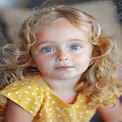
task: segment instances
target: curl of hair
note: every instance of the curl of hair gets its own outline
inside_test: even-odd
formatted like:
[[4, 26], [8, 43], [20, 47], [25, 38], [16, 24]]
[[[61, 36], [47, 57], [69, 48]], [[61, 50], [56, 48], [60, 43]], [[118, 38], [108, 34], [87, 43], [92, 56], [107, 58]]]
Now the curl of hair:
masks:
[[[56, 21], [57, 19], [64, 18], [66, 19], [76, 27], [82, 29], [86, 32], [88, 33], [89, 40], [93, 46], [93, 52], [91, 64], [87, 70], [83, 75], [77, 87], [78, 91], [83, 93], [84, 94], [89, 97], [88, 101], [89, 105], [94, 106], [95, 108], [96, 103], [98, 104], [112, 98], [113, 96], [112, 94], [116, 95], [116, 87], [121, 87], [122, 86], [118, 79], [117, 75], [118, 71], [119, 70], [121, 65], [119, 61], [120, 56], [118, 52], [115, 40], [111, 37], [102, 34], [100, 26], [97, 24], [95, 19], [91, 16], [84, 12], [77, 9], [66, 6], [55, 6], [51, 5], [51, 6], [47, 5], [49, 6], [42, 6], [34, 11], [30, 17], [25, 20], [21, 27], [19, 32], [19, 36], [20, 40], [14, 44], [9, 44], [2, 48], [0, 50], [2, 57], [0, 64], [0, 68], [4, 69], [3, 70], [4, 78], [4, 83], [1, 83], [1, 88], [6, 85], [13, 81], [13, 77], [15, 79], [17, 78], [22, 79], [26, 77], [24, 76], [29, 74], [32, 75], [36, 73], [37, 75], [39, 72], [37, 69], [32, 66], [33, 62], [33, 59], [31, 55], [30, 50], [31, 46], [36, 42], [36, 38], [35, 34], [43, 30], [44, 27], [48, 27], [48, 25]], [[110, 98], [107, 96], [111, 96]], [[92, 105], [89, 103], [93, 103]]]

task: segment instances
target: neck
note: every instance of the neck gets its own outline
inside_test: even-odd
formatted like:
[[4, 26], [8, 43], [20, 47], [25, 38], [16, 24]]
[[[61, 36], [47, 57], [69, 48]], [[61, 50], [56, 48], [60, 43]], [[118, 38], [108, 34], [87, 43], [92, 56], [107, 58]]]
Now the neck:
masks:
[[51, 79], [46, 77], [42, 77], [44, 80], [49, 86], [55, 95], [60, 98], [63, 102], [68, 103], [70, 104], [75, 102], [77, 95], [76, 89], [76, 85], [77, 85], [80, 79], [81, 78], [77, 78], [66, 80]]
[[42, 78], [43, 78], [45, 82], [49, 85], [52, 90], [66, 90], [64, 89], [69, 90], [67, 89], [72, 90], [73, 90], [77, 87], [76, 86], [78, 83], [80, 79], [81, 78], [76, 78], [76, 77], [72, 79], [61, 80], [57, 79], [51, 79], [47, 77], [43, 76]]

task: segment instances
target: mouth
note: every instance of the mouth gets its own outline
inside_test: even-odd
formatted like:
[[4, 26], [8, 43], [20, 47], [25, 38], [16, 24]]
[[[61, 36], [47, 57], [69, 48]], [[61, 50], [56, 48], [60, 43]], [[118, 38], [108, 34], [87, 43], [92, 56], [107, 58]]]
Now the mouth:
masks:
[[60, 66], [55, 68], [58, 70], [69, 70], [73, 68], [73, 66]]

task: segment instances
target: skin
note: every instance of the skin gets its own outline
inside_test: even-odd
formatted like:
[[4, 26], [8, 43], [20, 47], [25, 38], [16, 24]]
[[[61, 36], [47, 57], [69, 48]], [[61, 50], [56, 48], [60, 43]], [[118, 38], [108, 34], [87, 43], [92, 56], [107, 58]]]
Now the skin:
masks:
[[104, 121], [105, 122], [122, 122], [122, 103], [118, 100], [113, 103], [107, 106], [101, 106], [99, 109], [98, 107], [98, 111]]
[[[32, 46], [31, 51], [35, 64], [38, 68], [40, 71], [42, 75], [42, 77], [47, 83], [50, 87], [56, 96], [66, 103], [74, 103], [77, 96], [75, 89], [76, 86], [84, 71], [85, 72], [89, 66], [92, 56], [92, 50], [93, 52], [92, 46], [88, 40], [88, 38], [85, 32], [81, 29], [79, 29], [75, 27], [67, 20], [63, 18], [62, 18], [51, 24], [47, 27], [43, 28], [43, 30], [36, 34], [36, 39], [37, 39], [36, 43]], [[29, 113], [25, 111], [19, 106], [13, 102], [9, 101], [7, 109], [6, 108], [5, 122], [32, 122], [33, 116], [29, 114]], [[122, 107], [120, 102], [116, 100], [114, 108], [110, 106], [104, 107], [100, 107], [98, 110], [105, 121], [106, 122], [118, 122], [120, 121], [117, 121], [122, 119], [119, 113], [122, 113]]]
[[[79, 29], [73, 26], [70, 22], [65, 19], [60, 19], [55, 22], [46, 28], [45, 28], [40, 32], [36, 34], [36, 43], [32, 46], [31, 51], [31, 53], [35, 62], [35, 63], [40, 71], [43, 75], [43, 79], [47, 82], [55, 94], [65, 102], [70, 103], [71, 103], [75, 100], [76, 94], [75, 87], [83, 73], [88, 67], [91, 60], [92, 50], [92, 46], [89, 42], [86, 33]], [[64, 91], [65, 95], [61, 92]]]

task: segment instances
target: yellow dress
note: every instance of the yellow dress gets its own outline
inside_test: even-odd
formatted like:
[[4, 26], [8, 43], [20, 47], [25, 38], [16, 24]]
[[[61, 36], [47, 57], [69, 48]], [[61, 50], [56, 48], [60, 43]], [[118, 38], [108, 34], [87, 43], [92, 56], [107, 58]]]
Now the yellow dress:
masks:
[[[24, 109], [32, 115], [34, 116], [34, 118], [33, 122], [89, 122], [93, 116], [96, 111], [95, 109], [89, 109], [87, 104], [86, 103], [86, 97], [81, 94], [78, 95], [76, 100], [75, 103], [71, 104], [64, 103], [61, 99], [56, 96], [55, 95], [51, 90], [47, 84], [43, 80], [39, 75], [37, 75], [29, 77], [28, 81], [19, 81], [19, 80], [12, 83], [0, 91], [0, 95], [2, 95], [9, 99], [13, 101]], [[6, 106], [1, 100], [0, 105], [0, 109], [1, 113], [5, 108]]]

